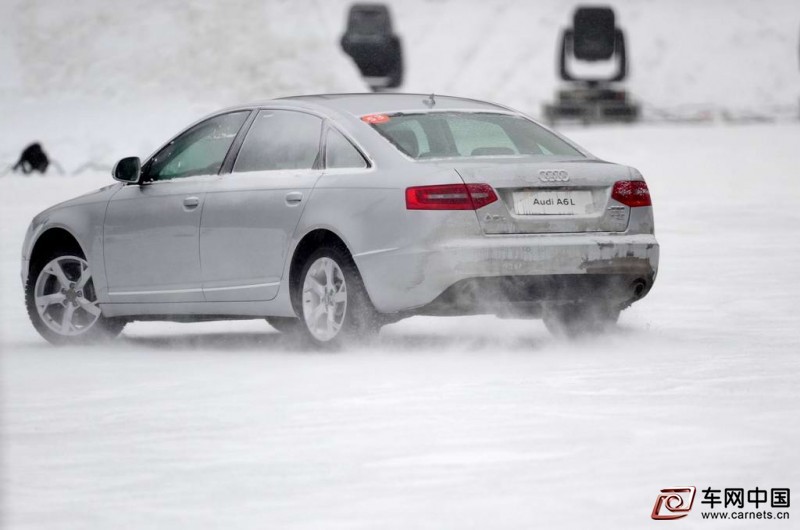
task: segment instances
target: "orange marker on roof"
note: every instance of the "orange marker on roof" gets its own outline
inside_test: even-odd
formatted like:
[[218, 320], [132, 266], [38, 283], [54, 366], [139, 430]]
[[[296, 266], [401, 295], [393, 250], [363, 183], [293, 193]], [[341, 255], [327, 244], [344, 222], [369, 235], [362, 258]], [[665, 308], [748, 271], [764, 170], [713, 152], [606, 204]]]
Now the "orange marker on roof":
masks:
[[361, 120], [367, 123], [372, 124], [380, 124], [388, 122], [391, 118], [387, 115], [383, 114], [373, 114], [369, 115], [361, 116]]

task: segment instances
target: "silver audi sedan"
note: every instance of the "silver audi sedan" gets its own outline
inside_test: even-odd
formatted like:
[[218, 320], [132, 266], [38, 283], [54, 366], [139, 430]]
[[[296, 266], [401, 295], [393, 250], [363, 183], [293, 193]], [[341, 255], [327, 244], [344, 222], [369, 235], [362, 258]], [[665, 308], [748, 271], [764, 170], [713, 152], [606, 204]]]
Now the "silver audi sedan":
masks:
[[542, 318], [552, 332], [569, 336], [614, 325], [621, 311], [648, 293], [656, 276], [659, 254], [648, 187], [637, 169], [600, 160], [570, 141], [508, 107], [470, 99], [418, 94], [342, 94], [294, 97], [221, 110], [187, 127], [143, 162], [137, 157], [122, 158], [112, 171], [117, 183], [52, 207], [33, 218], [24, 241], [22, 268], [27, 310], [37, 331], [55, 345], [82, 342], [117, 336], [127, 322], [139, 320], [191, 321], [264, 318], [282, 333], [302, 333], [320, 346], [340, 344], [351, 338], [375, 335], [383, 325], [414, 315], [494, 314], [506, 318]]

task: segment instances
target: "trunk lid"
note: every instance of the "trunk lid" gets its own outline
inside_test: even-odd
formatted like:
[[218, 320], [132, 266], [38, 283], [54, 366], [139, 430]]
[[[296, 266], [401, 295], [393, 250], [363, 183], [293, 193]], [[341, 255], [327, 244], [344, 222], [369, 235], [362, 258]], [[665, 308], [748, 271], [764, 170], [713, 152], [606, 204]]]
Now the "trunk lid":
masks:
[[500, 200], [476, 210], [482, 228], [485, 234], [569, 233], [588, 232], [620, 232], [627, 228], [630, 209], [610, 197], [615, 181], [630, 180], [630, 172], [627, 167], [596, 160], [529, 162], [512, 161], [507, 159], [494, 161], [488, 165], [486, 161], [458, 162], [450, 164], [467, 184], [482, 183], [492, 185]]

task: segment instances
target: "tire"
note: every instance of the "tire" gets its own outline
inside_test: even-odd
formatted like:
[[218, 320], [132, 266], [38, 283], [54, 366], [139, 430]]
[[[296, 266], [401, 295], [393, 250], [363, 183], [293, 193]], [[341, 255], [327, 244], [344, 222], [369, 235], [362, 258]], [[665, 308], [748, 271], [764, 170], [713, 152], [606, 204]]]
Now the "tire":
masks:
[[562, 338], [576, 338], [603, 333], [614, 328], [618, 320], [620, 312], [620, 308], [601, 303], [571, 303], [544, 308], [543, 320], [545, 325], [552, 335]]
[[307, 336], [315, 345], [325, 347], [339, 347], [347, 343], [360, 342], [374, 338], [380, 330], [380, 318], [370, 300], [356, 266], [344, 245], [326, 245], [313, 252], [305, 261], [294, 296], [295, 308]]
[[299, 318], [291, 317], [266, 317], [266, 321], [281, 334], [290, 335], [294, 335], [302, 332], [302, 322]]
[[123, 319], [104, 317], [97, 302], [89, 265], [82, 253], [77, 250], [53, 250], [35, 260], [32, 264], [25, 287], [25, 302], [28, 315], [34, 327], [44, 339], [55, 345], [65, 345], [88, 344], [112, 339], [119, 335], [127, 322]]

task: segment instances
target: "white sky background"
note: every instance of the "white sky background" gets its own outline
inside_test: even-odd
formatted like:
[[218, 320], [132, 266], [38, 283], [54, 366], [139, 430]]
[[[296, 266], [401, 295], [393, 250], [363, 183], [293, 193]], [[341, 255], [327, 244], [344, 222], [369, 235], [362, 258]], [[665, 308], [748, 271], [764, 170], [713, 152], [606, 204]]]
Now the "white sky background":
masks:
[[[189, 121], [223, 106], [287, 95], [366, 89], [353, 63], [338, 47], [350, 2], [343, 0], [244, 0], [189, 2], [181, 0], [135, 0], [112, 2], [97, 0], [2, 0], [0, 10], [0, 161], [12, 160], [30, 140], [38, 139], [70, 170], [90, 160], [110, 165], [118, 158], [132, 154], [144, 156]], [[737, 114], [757, 113], [797, 115], [800, 96], [800, 3], [792, 0], [651, 0], [620, 0], [613, 3], [619, 24], [626, 32], [631, 63], [628, 89], [643, 103], [646, 115], [689, 108]], [[569, 23], [576, 2], [555, 0], [405, 0], [390, 2], [396, 30], [403, 40], [406, 66], [406, 91], [447, 93], [498, 101], [539, 116], [542, 104], [552, 100], [560, 82], [555, 71], [558, 34]]]
[[[4, 0], [0, 52], [4, 93], [38, 97], [91, 95], [110, 100], [163, 93], [219, 104], [312, 91], [359, 90], [363, 88], [339, 48], [349, 0], [241, 0], [189, 2], [178, 0], [147, 0], [112, 2], [96, 0]], [[608, 3], [616, 9], [618, 23], [627, 33], [631, 63], [630, 90], [648, 104], [660, 107], [691, 104], [737, 107], [796, 104], [800, 72], [798, 53], [800, 34], [800, 4], [791, 0], [619, 0]], [[390, 2], [398, 34], [403, 38], [408, 68], [407, 90], [471, 95], [500, 101], [535, 112], [558, 84], [555, 61], [559, 31], [569, 23], [576, 2], [555, 0], [404, 0]]]

